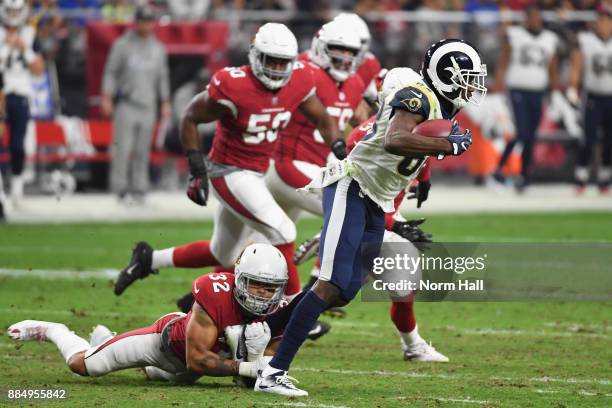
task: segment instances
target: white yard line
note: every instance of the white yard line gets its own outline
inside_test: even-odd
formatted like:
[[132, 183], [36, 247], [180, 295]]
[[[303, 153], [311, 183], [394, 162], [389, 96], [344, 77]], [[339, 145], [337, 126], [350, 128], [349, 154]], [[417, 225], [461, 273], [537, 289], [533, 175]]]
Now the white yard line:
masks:
[[491, 401], [481, 400], [464, 399], [450, 398], [436, 397], [432, 397], [432, 399], [437, 401], [444, 402], [448, 402], [474, 404], [487, 404]]
[[[332, 369], [303, 367], [291, 368], [295, 371], [312, 372], [321, 372], [345, 375], [392, 376], [414, 378], [430, 378], [451, 379], [455, 380], [460, 379], [476, 378], [475, 376], [469, 375], [445, 374], [434, 374], [403, 371], [399, 372], [395, 371], [368, 370], [352, 370]], [[570, 384], [584, 384], [607, 385], [612, 385], [612, 381], [608, 379], [590, 379], [568, 378], [541, 377], [523, 378], [501, 377], [494, 376], [489, 379], [496, 380], [514, 381], [525, 380], [532, 382], [554, 382]]]
[[324, 404], [312, 404], [301, 402], [276, 402], [274, 403], [254, 403], [254, 406], [260, 405], [275, 406], [297, 407], [310, 408], [351, 408], [347, 406], [334, 405]]
[[[92, 279], [111, 280], [116, 279], [120, 271], [116, 269], [103, 269], [83, 271], [58, 269], [30, 269], [8, 268], [0, 268], [0, 277], [3, 276], [14, 278], [30, 279], [34, 278], [46, 280], [77, 280]], [[190, 284], [192, 280], [186, 277], [181, 277], [179, 273], [177, 276], [164, 276], [163, 280], [153, 278], [150, 282], [175, 283], [181, 283]]]

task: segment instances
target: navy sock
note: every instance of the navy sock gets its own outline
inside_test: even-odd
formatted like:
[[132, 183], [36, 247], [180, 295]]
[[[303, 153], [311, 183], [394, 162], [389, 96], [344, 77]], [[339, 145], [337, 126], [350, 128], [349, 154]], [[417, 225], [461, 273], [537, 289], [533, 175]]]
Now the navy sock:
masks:
[[313, 292], [309, 290], [295, 308], [284, 332], [283, 338], [273, 358], [269, 365], [277, 369], [287, 371], [298, 350], [307, 337], [309, 332], [312, 328], [323, 311], [328, 305]]

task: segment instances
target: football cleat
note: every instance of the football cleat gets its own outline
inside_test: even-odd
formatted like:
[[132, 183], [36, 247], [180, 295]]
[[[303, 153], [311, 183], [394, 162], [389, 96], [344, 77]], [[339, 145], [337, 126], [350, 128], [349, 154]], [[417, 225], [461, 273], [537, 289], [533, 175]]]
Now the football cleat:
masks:
[[321, 233], [320, 232], [311, 238], [303, 242], [296, 250], [294, 254], [294, 264], [299, 265], [307, 261], [313, 257], [316, 256], [319, 250], [320, 238]]
[[321, 337], [328, 333], [331, 329], [331, 325], [323, 321], [317, 321], [314, 326], [309, 332], [308, 335], [308, 339], [312, 340], [316, 340]]
[[429, 362], [447, 362], [450, 360], [445, 356], [437, 351], [434, 347], [423, 340], [403, 348], [403, 354], [404, 360], [408, 361]]
[[147, 243], [143, 241], [138, 242], [132, 253], [131, 261], [120, 273], [114, 287], [114, 293], [117, 295], [121, 295], [132, 283], [138, 279], [143, 279], [152, 273], [158, 273], [158, 270], [151, 270], [153, 248]]
[[308, 392], [300, 389], [295, 386], [292, 382], [298, 382], [296, 379], [287, 375], [287, 371], [278, 370], [268, 365], [264, 369], [259, 371], [257, 379], [254, 387], [254, 391], [271, 393], [291, 397], [295, 397], [308, 396]]
[[92, 328], [92, 332], [90, 334], [90, 344], [92, 347], [96, 347], [104, 343], [114, 337], [117, 333], [109, 330], [106, 326], [102, 325], [97, 325]]
[[4, 208], [4, 204], [1, 200], [0, 202], [0, 222], [4, 222], [6, 221], [6, 217]]
[[64, 324], [43, 321], [31, 320], [24, 320], [10, 326], [7, 331], [7, 335], [14, 340], [23, 341], [29, 341], [33, 340], [42, 341], [46, 341], [47, 339], [46, 335], [48, 330], [55, 327], [62, 327], [68, 331], [67, 327]]

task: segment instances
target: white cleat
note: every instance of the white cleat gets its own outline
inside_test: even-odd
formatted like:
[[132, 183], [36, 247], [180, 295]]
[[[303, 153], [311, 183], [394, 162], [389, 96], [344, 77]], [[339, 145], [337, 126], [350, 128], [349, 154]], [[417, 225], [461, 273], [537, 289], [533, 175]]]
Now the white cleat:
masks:
[[90, 344], [92, 347], [96, 347], [104, 343], [112, 338], [116, 336], [116, 332], [113, 332], [104, 325], [98, 325], [93, 327], [90, 336]]
[[14, 340], [23, 341], [28, 341], [32, 340], [43, 341], [47, 340], [46, 334], [48, 329], [58, 327], [62, 327], [68, 331], [67, 327], [64, 324], [43, 321], [29, 320], [24, 320], [10, 326], [7, 331], [7, 335]]
[[427, 343], [423, 339], [423, 341], [415, 343], [404, 348], [403, 351], [404, 360], [410, 361], [427, 362], [447, 362], [450, 360], [445, 356], [436, 350], [432, 345]]
[[271, 393], [281, 395], [288, 397], [297, 397], [308, 396], [308, 392], [295, 387], [292, 381], [299, 382], [295, 379], [287, 375], [287, 371], [278, 370], [268, 365], [264, 369], [259, 371], [257, 379], [254, 387], [254, 391]]

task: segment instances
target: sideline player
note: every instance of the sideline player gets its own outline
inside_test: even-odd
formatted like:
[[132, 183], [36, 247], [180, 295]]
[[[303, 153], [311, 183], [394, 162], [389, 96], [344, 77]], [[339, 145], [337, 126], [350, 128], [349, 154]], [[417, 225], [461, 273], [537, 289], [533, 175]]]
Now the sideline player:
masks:
[[[215, 194], [221, 203], [215, 215], [212, 241], [198, 241], [201, 257], [196, 266], [217, 266], [230, 267], [241, 251], [247, 235], [253, 230], [259, 232], [285, 256], [289, 270], [289, 281], [286, 293], [289, 299], [300, 291], [299, 276], [293, 258], [296, 230], [293, 222], [276, 202], [265, 185], [264, 174], [267, 169], [280, 130], [287, 126], [296, 110], [315, 123], [322, 137], [340, 159], [346, 155], [345, 144], [336, 122], [327, 112], [316, 95], [311, 71], [294, 62], [297, 56], [297, 41], [289, 29], [282, 24], [268, 23], [259, 28], [249, 52], [249, 65], [237, 68], [228, 68], [217, 72], [212, 78], [207, 91], [196, 96], [187, 108], [182, 122], [181, 141], [187, 153], [191, 176], [188, 194], [190, 199], [200, 205], [205, 205], [208, 197], [208, 177]], [[119, 295], [135, 280], [144, 278], [153, 271], [163, 267], [193, 267], [189, 246], [155, 251], [142, 241], [136, 247], [129, 265], [122, 271], [115, 286], [115, 293]], [[208, 169], [200, 152], [197, 124], [218, 120]]]
[[[571, 62], [570, 81], [567, 93], [568, 99], [576, 106], [584, 105], [583, 114], [584, 138], [581, 142], [578, 159], [578, 166], [574, 169], [578, 193], [584, 192], [589, 176], [589, 166], [594, 146], [597, 142], [598, 130], [602, 130], [601, 166], [598, 170], [597, 178], [599, 190], [603, 194], [608, 193], [612, 176], [612, 9], [603, 5], [598, 8], [597, 18], [592, 31], [578, 33], [578, 46], [572, 51]], [[582, 81], [585, 96], [582, 104], [578, 91]]]
[[384, 212], [394, 212], [394, 198], [413, 180], [428, 156], [449, 155], [460, 155], [468, 149], [472, 141], [470, 132], [461, 133], [456, 124], [447, 138], [427, 138], [412, 132], [415, 126], [426, 120], [452, 117], [468, 103], [479, 104], [486, 93], [484, 82], [487, 70], [475, 48], [461, 40], [445, 39], [431, 46], [425, 55], [422, 66], [422, 77], [387, 97], [381, 106], [372, 132], [352, 150], [348, 158], [323, 170], [321, 176], [307, 187], [311, 190], [323, 190], [324, 225], [322, 233], [320, 256], [321, 260], [321, 271], [319, 279], [311, 289], [303, 294], [294, 309], [279, 346], [268, 366], [259, 373], [254, 390], [292, 397], [309, 395], [306, 391], [296, 388], [287, 374], [292, 361], [319, 315], [328, 307], [345, 305], [357, 294], [362, 284], [360, 251], [361, 245], [368, 245], [373, 253], [378, 253], [384, 236]]
[[516, 127], [516, 138], [507, 144], [501, 157], [493, 177], [498, 183], [505, 183], [505, 178], [502, 173], [502, 169], [510, 156], [517, 142], [522, 142], [522, 156], [521, 176], [514, 185], [518, 193], [523, 192], [529, 183], [529, 175], [537, 129], [541, 119], [543, 98], [548, 88], [554, 91], [559, 89], [559, 80], [558, 57], [556, 51], [558, 44], [558, 39], [555, 33], [544, 28], [540, 10], [535, 4], [526, 9], [526, 21], [524, 26], [511, 26], [507, 28], [506, 39], [501, 49], [496, 76], [495, 91], [501, 91], [508, 88]]
[[30, 10], [25, 0], [4, 0], [0, 6], [0, 17], [2, 24], [0, 28], [0, 69], [3, 73], [4, 84], [6, 124], [10, 135], [10, 142], [11, 186], [10, 193], [13, 203], [18, 204], [23, 196], [23, 171], [25, 160], [24, 142], [28, 123], [30, 118], [30, 99], [32, 95], [32, 75], [41, 75], [44, 70], [44, 63], [42, 58], [35, 50], [35, 29], [25, 23]]
[[[214, 273], [201, 276], [194, 281], [192, 289], [196, 300], [190, 313], [171, 313], [162, 317], [150, 326], [114, 336], [109, 329], [101, 325], [95, 326], [90, 343], [78, 336], [61, 323], [27, 320], [12, 324], [6, 334], [14, 340], [23, 341], [35, 340], [54, 342], [71, 370], [78, 375], [96, 377], [127, 368], [144, 367], [149, 378], [168, 380], [185, 383], [193, 382], [202, 376], [238, 376], [255, 378], [258, 369], [262, 368], [267, 360], [262, 356], [271, 354], [285, 325], [274, 324], [275, 314], [281, 301], [288, 278], [286, 262], [280, 251], [268, 244], [253, 244], [246, 248], [235, 266], [236, 274]], [[245, 337], [242, 352], [238, 350], [241, 335]], [[229, 357], [236, 356], [241, 361]]]

